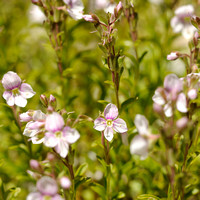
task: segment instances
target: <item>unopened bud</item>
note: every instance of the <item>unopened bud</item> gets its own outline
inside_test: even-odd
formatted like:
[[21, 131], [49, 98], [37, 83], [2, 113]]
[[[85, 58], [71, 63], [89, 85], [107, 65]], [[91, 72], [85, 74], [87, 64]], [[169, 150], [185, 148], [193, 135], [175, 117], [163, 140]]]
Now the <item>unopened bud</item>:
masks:
[[55, 160], [55, 155], [54, 154], [49, 152], [47, 155], [47, 158], [45, 158], [51, 162]]
[[186, 127], [188, 123], [188, 118], [187, 117], [183, 117], [177, 121], [176, 124], [177, 128], [182, 129]]
[[190, 89], [187, 94], [190, 99], [193, 100], [197, 98], [197, 90], [195, 89]]
[[90, 15], [83, 15], [83, 19], [86, 21], [91, 22], [97, 24], [99, 23], [99, 19], [96, 15], [92, 14]]
[[49, 103], [51, 107], [52, 106], [55, 110], [56, 109], [57, 103], [56, 98], [52, 95], [50, 95], [49, 99]]
[[44, 107], [48, 107], [48, 100], [46, 96], [42, 94], [41, 96], [40, 94], [40, 100]]
[[162, 113], [163, 111], [163, 110], [162, 106], [156, 103], [154, 103], [153, 106], [153, 110], [158, 113]]
[[60, 179], [60, 183], [61, 187], [65, 189], [69, 189], [71, 185], [71, 182], [69, 178], [65, 176]]
[[31, 0], [32, 3], [36, 5], [41, 6], [42, 4], [40, 0]]
[[199, 45], [198, 44], [199, 34], [197, 31], [194, 33], [194, 36], [193, 41], [195, 46]]
[[115, 8], [114, 11], [115, 18], [118, 18], [120, 15], [123, 9], [123, 6], [121, 0]]
[[30, 160], [30, 166], [33, 170], [37, 170], [37, 171], [41, 169], [41, 167], [38, 161], [36, 160], [32, 160], [34, 159]]
[[172, 52], [168, 55], [167, 56], [167, 60], [175, 60], [179, 57], [179, 53], [177, 52]]

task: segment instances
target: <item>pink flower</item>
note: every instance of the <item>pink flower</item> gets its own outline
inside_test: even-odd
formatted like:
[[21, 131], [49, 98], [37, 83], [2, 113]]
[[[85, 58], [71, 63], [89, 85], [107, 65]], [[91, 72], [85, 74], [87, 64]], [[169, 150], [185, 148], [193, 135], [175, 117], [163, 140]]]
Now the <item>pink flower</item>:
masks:
[[29, 121], [26, 125], [25, 129], [24, 130], [23, 135], [30, 137], [30, 141], [31, 140], [33, 144], [39, 144], [43, 142], [44, 140], [44, 139], [43, 135], [45, 130], [44, 131], [46, 115], [40, 110], [35, 110], [37, 111], [29, 111], [20, 115], [20, 120], [25, 122]]
[[67, 11], [72, 18], [76, 20], [81, 19], [82, 19], [84, 6], [83, 5], [82, 1], [80, 0], [63, 0], [66, 5], [67, 3], [68, 8]]
[[6, 101], [9, 106], [14, 106], [14, 104], [20, 107], [25, 107], [27, 103], [27, 100], [25, 100], [32, 97], [36, 94], [35, 93], [30, 85], [26, 83], [22, 83], [21, 79], [20, 78], [15, 72], [9, 71], [3, 76], [2, 81], [3, 87], [4, 87], [6, 91], [3, 93], [3, 97]]
[[132, 140], [130, 146], [130, 150], [131, 154], [135, 154], [140, 156], [141, 160], [145, 160], [148, 155], [148, 149], [151, 142], [159, 137], [159, 135], [155, 135], [150, 133], [149, 128], [149, 123], [147, 119], [143, 115], [137, 114], [134, 121], [136, 127], [139, 133], [139, 135], [136, 135]]
[[26, 200], [47, 200], [45, 199], [54, 200], [63, 200], [63, 198], [59, 195], [57, 194], [58, 190], [58, 187], [56, 182], [53, 178], [46, 176], [43, 177], [37, 181], [37, 188], [38, 192], [35, 192], [31, 193], [28, 195]]
[[64, 175], [61, 179], [60, 177], [60, 183], [61, 187], [65, 189], [69, 189], [71, 185], [71, 182], [69, 178], [65, 176]]
[[168, 55], [167, 56], [167, 60], [175, 60], [179, 57], [177, 52], [172, 52]]
[[64, 121], [61, 115], [55, 112], [51, 113], [53, 114], [48, 115], [46, 119], [45, 128], [48, 132], [45, 133], [44, 142], [44, 144], [48, 147], [55, 148], [56, 152], [62, 157], [64, 158], [66, 157], [68, 153], [69, 145], [76, 142], [79, 139], [80, 135], [77, 130], [63, 125], [65, 125]]
[[107, 105], [104, 111], [104, 118], [98, 117], [94, 122], [94, 129], [98, 130], [99, 131], [104, 131], [104, 135], [107, 140], [110, 141], [113, 139], [113, 130], [117, 132], [122, 133], [126, 132], [128, 130], [127, 127], [126, 123], [123, 119], [119, 118], [117, 118], [118, 116], [118, 109], [115, 105], [110, 103], [110, 104]]

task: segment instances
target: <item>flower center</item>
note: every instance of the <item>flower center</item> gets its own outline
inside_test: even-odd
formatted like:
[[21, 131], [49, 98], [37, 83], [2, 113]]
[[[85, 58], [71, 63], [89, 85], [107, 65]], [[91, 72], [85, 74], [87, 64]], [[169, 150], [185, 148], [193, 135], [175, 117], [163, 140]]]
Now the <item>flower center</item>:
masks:
[[62, 136], [62, 132], [61, 131], [57, 131], [55, 134], [57, 138], [61, 138]]
[[12, 88], [12, 94], [13, 92], [14, 96], [19, 94], [19, 89], [18, 88], [14, 88], [13, 90]]
[[108, 127], [112, 127], [113, 123], [114, 122], [110, 119], [109, 118], [106, 122], [106, 124]]

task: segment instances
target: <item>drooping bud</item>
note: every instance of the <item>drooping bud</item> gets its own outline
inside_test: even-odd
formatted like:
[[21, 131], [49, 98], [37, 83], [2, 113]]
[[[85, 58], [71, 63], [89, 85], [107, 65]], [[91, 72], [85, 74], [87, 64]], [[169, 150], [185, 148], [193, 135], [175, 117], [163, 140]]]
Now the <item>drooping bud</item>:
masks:
[[61, 187], [65, 189], [69, 189], [71, 185], [71, 182], [69, 178], [65, 176], [60, 179], [60, 183]]
[[190, 89], [187, 94], [190, 99], [193, 100], [197, 98], [197, 90], [195, 89]]
[[168, 55], [167, 56], [167, 60], [177, 60], [175, 59], [179, 58], [179, 53], [177, 52], [172, 52]]
[[83, 19], [86, 21], [91, 22], [97, 24], [99, 24], [99, 18], [94, 14], [90, 14], [92, 15], [83, 15]]
[[48, 107], [48, 101], [47, 97], [43, 94], [41, 95], [40, 96], [40, 100], [44, 107]]
[[33, 159], [31, 159], [30, 162], [30, 166], [33, 170], [37, 170], [37, 171], [41, 169], [41, 167], [38, 161]]

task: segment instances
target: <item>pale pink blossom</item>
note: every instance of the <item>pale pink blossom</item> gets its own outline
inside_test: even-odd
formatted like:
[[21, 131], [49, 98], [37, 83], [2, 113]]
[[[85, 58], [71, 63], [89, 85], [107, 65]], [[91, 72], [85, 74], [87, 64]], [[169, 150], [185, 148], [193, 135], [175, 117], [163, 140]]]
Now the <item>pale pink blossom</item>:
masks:
[[46, 176], [43, 177], [37, 181], [37, 188], [38, 192], [34, 192], [29, 194], [26, 199], [27, 200], [47, 200], [45, 199], [54, 200], [65, 200], [58, 194], [58, 187], [56, 182], [53, 178]]
[[100, 117], [97, 118], [94, 122], [94, 129], [98, 130], [99, 131], [104, 131], [104, 135], [107, 140], [110, 141], [112, 140], [114, 135], [113, 134], [114, 131], [121, 133], [123, 133], [127, 131], [128, 130], [127, 127], [126, 123], [123, 119], [119, 118], [117, 118], [118, 116], [118, 108], [113, 104], [109, 103], [106, 107], [104, 111], [104, 118]]
[[186, 40], [191, 40], [195, 33], [196, 29], [192, 24], [188, 22], [185, 18], [192, 17], [194, 12], [194, 9], [192, 5], [185, 5], [180, 7], [175, 10], [175, 15], [171, 20], [171, 27], [172, 27], [174, 32], [177, 33], [181, 32], [183, 36]]
[[23, 135], [29, 137], [33, 144], [39, 144], [43, 142], [44, 140], [44, 134], [43, 136], [45, 129], [45, 124], [46, 116], [41, 110], [38, 110], [34, 111], [29, 111], [20, 115], [20, 120], [23, 121], [27, 122], [28, 121], [24, 130]]
[[30, 85], [26, 83], [22, 83], [21, 79], [15, 72], [9, 71], [3, 76], [2, 80], [2, 84], [5, 90], [7, 90], [3, 93], [3, 97], [6, 101], [9, 106], [14, 106], [14, 104], [20, 107], [25, 107], [27, 103], [27, 99], [32, 97], [36, 94], [35, 93]]
[[152, 98], [154, 102], [155, 103], [163, 107], [163, 110], [165, 114], [167, 117], [171, 117], [173, 114], [172, 103], [175, 102], [176, 102], [176, 106], [177, 110], [183, 113], [185, 113], [188, 111], [187, 106], [187, 102], [186, 95], [182, 92], [183, 88], [183, 80], [178, 78], [175, 74], [169, 74], [171, 75], [167, 75], [164, 80], [164, 88], [160, 88], [156, 89], [155, 93]]
[[176, 52], [172, 52], [168, 55], [167, 56], [167, 60], [176, 60], [178, 57], [178, 53]]
[[130, 150], [131, 154], [135, 154], [140, 156], [141, 160], [143, 160], [147, 158], [148, 154], [149, 145], [150, 145], [152, 141], [153, 141], [159, 137], [159, 135], [157, 135], [151, 134], [150, 130], [149, 129], [149, 123], [147, 119], [143, 115], [137, 114], [134, 121], [136, 127], [139, 134], [140, 135], [136, 135], [132, 140], [130, 146]]
[[71, 182], [69, 178], [65, 176], [64, 176], [60, 178], [60, 183], [61, 187], [65, 189], [69, 189], [71, 185]]
[[80, 0], [63, 0], [64, 3], [68, 6], [67, 11], [72, 18], [76, 20], [82, 19], [83, 15], [83, 11], [84, 7], [82, 1]]
[[77, 130], [63, 125], [65, 125], [64, 121], [61, 115], [55, 112], [51, 113], [53, 114], [48, 115], [46, 119], [45, 128], [48, 132], [45, 133], [44, 142], [44, 144], [48, 147], [55, 148], [56, 152], [62, 157], [64, 158], [66, 157], [68, 153], [69, 145], [76, 142], [79, 139], [80, 135]]

